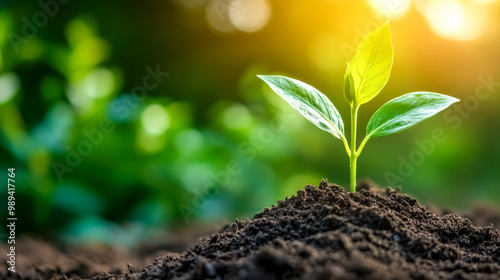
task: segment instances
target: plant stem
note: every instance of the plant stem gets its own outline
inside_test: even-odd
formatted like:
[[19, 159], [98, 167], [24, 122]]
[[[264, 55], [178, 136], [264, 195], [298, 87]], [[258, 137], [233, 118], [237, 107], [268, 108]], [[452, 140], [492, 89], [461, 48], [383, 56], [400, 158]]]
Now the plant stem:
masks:
[[350, 166], [350, 190], [351, 192], [355, 192], [356, 188], [356, 167], [358, 154], [356, 152], [356, 145], [357, 123], [357, 115], [359, 106], [354, 102], [351, 105], [351, 133]]
[[367, 135], [363, 140], [360, 145], [357, 151], [356, 152], [357, 157], [359, 156], [364, 147], [366, 143], [370, 138], [370, 135]]
[[351, 192], [355, 192], [356, 188], [356, 171], [357, 157], [356, 155], [352, 155], [350, 159], [350, 190]]

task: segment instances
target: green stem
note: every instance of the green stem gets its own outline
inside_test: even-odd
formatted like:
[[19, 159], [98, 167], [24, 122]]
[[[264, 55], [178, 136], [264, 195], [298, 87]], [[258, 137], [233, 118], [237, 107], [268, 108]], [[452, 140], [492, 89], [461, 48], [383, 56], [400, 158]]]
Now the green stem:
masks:
[[350, 190], [351, 192], [355, 192], [356, 188], [356, 172], [357, 158], [359, 154], [356, 153], [356, 145], [357, 123], [357, 115], [359, 106], [353, 102], [351, 105], [351, 133], [350, 166]]
[[344, 146], [349, 157], [350, 157], [351, 153], [348, 142], [347, 141], [345, 137], [343, 136], [345, 135], [340, 136], [342, 137], [341, 140], [343, 141], [344, 145]]
[[366, 143], [370, 138], [370, 135], [367, 135], [363, 140], [360, 145], [357, 151], [356, 152], [357, 157], [359, 157], [360, 154], [364, 147]]
[[356, 188], [356, 170], [357, 158], [354, 154], [350, 159], [350, 190], [351, 192], [355, 192]]

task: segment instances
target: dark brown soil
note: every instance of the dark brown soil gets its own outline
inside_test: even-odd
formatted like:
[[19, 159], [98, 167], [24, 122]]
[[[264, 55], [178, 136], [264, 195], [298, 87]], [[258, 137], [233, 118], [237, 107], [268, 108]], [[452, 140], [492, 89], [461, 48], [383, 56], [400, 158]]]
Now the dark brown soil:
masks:
[[132, 269], [124, 275], [103, 274], [93, 279], [225, 279], [500, 279], [500, 233], [492, 227], [475, 227], [470, 220], [454, 214], [439, 216], [429, 211], [414, 199], [390, 188], [382, 192], [362, 188], [356, 193], [344, 193], [340, 187], [322, 181], [319, 188], [308, 186], [290, 199], [279, 201], [278, 205], [255, 215], [251, 221], [237, 221], [225, 229], [199, 241], [196, 245], [180, 255], [168, 255], [158, 258], [150, 265], [141, 270]]
[[68, 278], [73, 279], [89, 279], [100, 273], [112, 273], [117, 275], [126, 273], [130, 267], [128, 264], [141, 267], [153, 262], [156, 257], [169, 253], [181, 252], [190, 246], [201, 236], [207, 235], [219, 228], [215, 225], [206, 225], [198, 223], [190, 227], [167, 231], [162, 237], [127, 250], [96, 243], [77, 246], [56, 241], [46, 241], [36, 238], [21, 236], [16, 241], [16, 273], [7, 272], [7, 253], [9, 245], [0, 242], [0, 279], [28, 279], [32, 280], [47, 279], [55, 280]]
[[[494, 226], [476, 227], [471, 220], [453, 214], [439, 215], [422, 206], [414, 199], [391, 188], [379, 192], [362, 184], [357, 193], [346, 193], [338, 186], [328, 184], [324, 179], [318, 188], [310, 185], [285, 201], [278, 201], [278, 205], [257, 214], [249, 221], [238, 221], [211, 235], [202, 239], [181, 254], [164, 254], [142, 269], [142, 262], [132, 262], [136, 267], [123, 265], [121, 270], [95, 275], [93, 279], [251, 279], [471, 279], [500, 279], [500, 233]], [[471, 212], [470, 217], [484, 224], [490, 224], [481, 213]], [[59, 275], [69, 275], [60, 270]]]

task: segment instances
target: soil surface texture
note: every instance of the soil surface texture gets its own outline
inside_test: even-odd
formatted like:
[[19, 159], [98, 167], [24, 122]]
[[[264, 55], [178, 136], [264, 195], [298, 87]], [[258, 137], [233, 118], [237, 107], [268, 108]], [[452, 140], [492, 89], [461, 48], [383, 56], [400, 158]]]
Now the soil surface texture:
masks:
[[329, 184], [324, 179], [318, 188], [310, 185], [284, 201], [278, 201], [278, 205], [257, 214], [249, 221], [237, 221], [224, 229], [198, 241], [195, 245], [179, 255], [166, 255], [155, 259], [153, 263], [142, 269], [129, 268], [129, 272], [121, 275], [103, 274], [96, 276], [95, 280], [110, 279], [325, 279], [500, 279], [500, 233], [493, 226], [475, 227], [469, 219], [453, 214], [439, 215], [428, 210], [411, 197], [391, 188], [378, 191], [362, 185], [356, 193], [346, 193], [338, 186]]
[[[138, 259], [136, 255], [127, 266], [123, 262], [126, 256], [116, 256], [114, 260], [119, 260], [120, 268], [110, 260], [102, 260], [103, 268], [87, 267], [84, 276], [78, 273], [68, 274], [64, 267], [51, 268], [50, 273], [36, 266], [31, 275], [0, 273], [1, 279], [68, 279], [91, 278], [95, 280], [168, 279], [259, 279], [455, 279], [500, 279], [500, 233], [490, 221], [500, 221], [498, 213], [494, 215], [488, 208], [469, 212], [464, 218], [449, 211], [424, 207], [415, 199], [391, 188], [381, 190], [362, 183], [356, 193], [347, 193], [340, 187], [323, 180], [318, 187], [309, 185], [295, 195], [257, 214], [249, 221], [237, 221], [210, 235], [200, 239], [192, 246], [180, 253], [158, 253], [156, 258]], [[92, 272], [101, 273], [89, 276]]]

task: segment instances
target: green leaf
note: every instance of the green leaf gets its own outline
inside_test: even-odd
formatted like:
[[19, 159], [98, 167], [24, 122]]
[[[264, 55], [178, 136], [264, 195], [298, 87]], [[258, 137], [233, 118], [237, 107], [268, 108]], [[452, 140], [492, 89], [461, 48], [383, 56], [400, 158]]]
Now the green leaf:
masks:
[[356, 102], [358, 106], [367, 102], [373, 98], [383, 89], [389, 78], [393, 63], [394, 56], [393, 51], [390, 27], [388, 22], [387, 22], [366, 36], [362, 41], [358, 49], [356, 54], [349, 63], [348, 70], [351, 74], [356, 94]]
[[271, 88], [274, 91], [286, 101], [295, 109], [301, 113], [304, 117], [321, 129], [330, 133], [340, 139], [345, 138], [344, 133], [344, 126], [340, 114], [326, 96], [313, 87], [300, 81], [294, 79], [281, 76], [272, 76], [258, 75], [258, 77], [267, 83]]
[[375, 137], [393, 134], [405, 130], [445, 109], [454, 103], [459, 101], [459, 99], [441, 94], [429, 92], [413, 92], [396, 98], [388, 102], [378, 109], [371, 118], [367, 126], [367, 137]]

